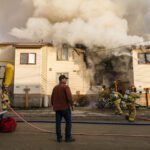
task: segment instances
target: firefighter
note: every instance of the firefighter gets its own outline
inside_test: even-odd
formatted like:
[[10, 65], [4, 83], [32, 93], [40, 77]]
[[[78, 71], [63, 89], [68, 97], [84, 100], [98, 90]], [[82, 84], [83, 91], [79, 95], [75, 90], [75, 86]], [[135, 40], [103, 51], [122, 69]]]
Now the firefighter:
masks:
[[11, 104], [10, 103], [9, 97], [7, 89], [4, 89], [1, 96], [1, 103], [2, 109], [3, 111], [7, 110], [7, 105]]
[[117, 93], [114, 89], [111, 89], [110, 98], [110, 100], [114, 103], [115, 107], [115, 114], [118, 115], [122, 115], [123, 112], [120, 106], [121, 100], [123, 98], [122, 93], [121, 95], [118, 91]]
[[107, 101], [109, 98], [109, 96], [110, 92], [108, 88], [107, 89], [105, 85], [103, 85], [101, 90], [99, 92], [99, 97], [98, 104], [98, 108], [103, 109], [105, 108], [105, 105]]
[[140, 95], [134, 91], [133, 87], [131, 90], [126, 90], [124, 97], [124, 101], [125, 100], [128, 111], [128, 112], [125, 117], [126, 117], [126, 121], [127, 120], [130, 122], [134, 122], [135, 121], [136, 113], [136, 104], [135, 103], [137, 98], [140, 98]]
[[109, 98], [109, 93], [110, 95], [109, 89], [105, 87], [107, 86], [103, 85], [101, 91], [99, 93], [99, 98], [101, 99], [105, 99]]
[[12, 82], [13, 78], [14, 69], [13, 65], [9, 64], [6, 64], [4, 76], [4, 79], [2, 85], [1, 101], [1, 106], [3, 111], [6, 110], [7, 110], [7, 105], [10, 104], [9, 95], [9, 88]]
[[0, 112], [2, 112], [2, 104], [1, 101], [2, 103], [2, 99], [1, 90], [0, 92]]

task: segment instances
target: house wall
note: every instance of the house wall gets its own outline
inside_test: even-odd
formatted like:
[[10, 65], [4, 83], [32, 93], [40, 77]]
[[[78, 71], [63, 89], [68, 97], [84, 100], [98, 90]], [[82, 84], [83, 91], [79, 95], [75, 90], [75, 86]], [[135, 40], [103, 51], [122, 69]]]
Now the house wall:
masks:
[[[43, 46], [42, 48], [38, 49], [29, 49], [31, 48], [25, 49], [22, 48], [18, 49], [18, 47], [15, 52], [15, 76], [14, 83], [15, 81], [14, 90], [15, 97], [14, 106], [20, 106], [25, 105], [25, 93], [24, 89], [26, 88], [30, 88], [29, 95], [29, 102], [31, 106], [42, 106], [44, 95], [48, 95], [47, 96], [51, 95], [53, 87], [58, 83], [57, 77], [57, 73], [62, 73], [64, 72], [69, 74], [69, 83], [68, 83], [71, 88], [72, 94], [75, 95], [79, 90], [81, 95], [82, 94], [86, 94], [89, 87], [88, 76], [86, 72], [86, 68], [85, 64], [83, 60], [83, 54], [78, 55], [74, 50], [70, 48], [69, 51], [69, 59], [66, 61], [57, 61], [57, 49], [56, 47], [48, 46]], [[36, 53], [36, 65], [24, 65], [20, 64], [20, 53], [29, 53]]]
[[69, 74], [69, 78], [68, 83], [71, 89], [72, 93], [72, 94], [76, 94], [77, 91], [80, 91], [80, 94], [86, 94], [88, 89], [89, 89], [89, 83], [88, 76], [86, 72], [86, 68], [85, 64], [83, 60], [83, 55], [81, 52], [79, 56], [71, 47], [69, 50], [69, 59], [65, 61], [58, 61], [57, 58], [57, 48], [55, 47], [48, 47], [47, 52], [47, 90], [46, 90], [48, 95], [51, 94], [53, 87], [58, 83], [57, 74], [58, 73], [67, 73]]
[[133, 50], [133, 69], [134, 79], [134, 83], [137, 89], [139, 90], [143, 90], [145, 88], [149, 88], [150, 86], [150, 64], [138, 64], [138, 53], [141, 52], [150, 52], [150, 50], [142, 50], [136, 49], [138, 50]]
[[[16, 49], [15, 58], [15, 70], [14, 87], [14, 94], [22, 94], [26, 93], [24, 91], [25, 88], [30, 88], [30, 93], [33, 94], [41, 93], [41, 77], [40, 79], [41, 74], [40, 69], [41, 71], [41, 57], [42, 59], [41, 49], [33, 49], [27, 48], [29, 49], [25, 49], [21, 48], [23, 49]], [[36, 64], [30, 65], [31, 64], [24, 65], [26, 64], [20, 64], [20, 53], [29, 53], [27, 52], [32, 53], [36, 53]]]
[[[40, 47], [39, 49], [27, 48], [25, 49], [21, 48], [15, 50], [15, 63], [14, 88], [14, 98], [13, 105], [16, 107], [23, 107], [26, 105], [34, 107], [39, 107], [42, 105], [41, 84], [41, 69], [42, 53]], [[20, 64], [20, 53], [36, 53], [36, 64], [30, 65], [31, 64], [23, 65], [25, 64]], [[30, 90], [27, 98], [26, 99], [25, 90], [27, 88], [31, 89]], [[28, 102], [27, 101], [28, 98]]]
[[134, 84], [137, 90], [137, 92], [141, 91], [142, 93], [140, 97], [141, 98], [137, 100], [137, 103], [143, 106], [146, 106], [146, 102], [147, 100], [149, 104], [147, 105], [150, 105], [150, 98], [146, 99], [145, 88], [150, 88], [150, 64], [138, 64], [138, 53], [149, 52], [150, 52], [150, 49], [142, 50], [140, 49], [136, 49], [132, 51], [133, 59], [133, 72], [134, 80]]
[[41, 77], [40, 81], [41, 79], [41, 93], [43, 94], [47, 94], [47, 62], [48, 60], [47, 59], [48, 55], [47, 57], [48, 53], [48, 47], [46, 46], [44, 47], [42, 47], [42, 52], [41, 50], [42, 54], [41, 61], [42, 59], [41, 64], [41, 71], [40, 69], [41, 74], [40, 79]]

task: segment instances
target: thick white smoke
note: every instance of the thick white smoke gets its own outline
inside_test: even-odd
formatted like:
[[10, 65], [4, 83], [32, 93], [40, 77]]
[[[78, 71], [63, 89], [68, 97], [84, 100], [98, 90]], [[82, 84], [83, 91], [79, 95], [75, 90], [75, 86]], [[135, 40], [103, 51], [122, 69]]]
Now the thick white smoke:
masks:
[[30, 18], [27, 23], [26, 26], [27, 28], [20, 29], [16, 28], [13, 29], [11, 33], [17, 37], [31, 40], [41, 40], [41, 38], [44, 38], [45, 39], [49, 37], [47, 36], [51, 34], [51, 29], [52, 27], [48, 20], [44, 18]]
[[17, 27], [17, 28], [24, 27], [24, 26], [27, 21], [29, 17], [33, 15], [33, 7], [31, 1], [28, 3], [26, 2], [30, 0], [24, 0], [24, 2], [21, 0], [0, 0], [0, 42], [18, 41], [21, 39], [14, 38], [16, 37], [10, 35], [9, 33], [12, 28]]
[[82, 43], [89, 47], [98, 46], [104, 46], [108, 48], [126, 44], [131, 44], [143, 41], [143, 38], [138, 36], [128, 35], [129, 28], [128, 23], [125, 16], [129, 16], [127, 10], [129, 1], [124, 6], [125, 2], [117, 0], [62, 0], [32, 0], [34, 8], [34, 12], [32, 16], [28, 20], [25, 28], [13, 28], [10, 33], [15, 37], [35, 41], [37, 40], [52, 41], [56, 44], [68, 43], [72, 46], [77, 43]]

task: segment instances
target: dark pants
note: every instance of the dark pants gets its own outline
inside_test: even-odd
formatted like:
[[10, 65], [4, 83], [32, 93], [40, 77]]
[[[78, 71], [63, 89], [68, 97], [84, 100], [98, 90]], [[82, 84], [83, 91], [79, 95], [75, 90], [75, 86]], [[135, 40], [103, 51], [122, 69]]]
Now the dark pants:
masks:
[[61, 139], [62, 138], [61, 131], [61, 122], [63, 117], [65, 120], [66, 125], [65, 130], [65, 139], [70, 139], [71, 137], [71, 125], [72, 127], [71, 122], [71, 110], [69, 109], [66, 110], [56, 111], [56, 130], [57, 140]]

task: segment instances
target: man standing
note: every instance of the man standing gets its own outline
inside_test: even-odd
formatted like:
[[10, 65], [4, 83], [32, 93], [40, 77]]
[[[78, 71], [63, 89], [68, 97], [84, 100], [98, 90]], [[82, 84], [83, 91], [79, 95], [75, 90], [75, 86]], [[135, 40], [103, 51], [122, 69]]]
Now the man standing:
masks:
[[55, 86], [52, 92], [51, 101], [51, 103], [55, 112], [56, 112], [56, 128], [57, 142], [62, 142], [61, 125], [62, 118], [64, 118], [66, 123], [65, 132], [65, 141], [68, 142], [72, 142], [76, 140], [71, 136], [71, 126], [72, 128], [71, 121], [71, 111], [70, 106], [73, 110], [73, 104], [72, 95], [69, 86], [67, 85], [66, 84], [68, 78], [64, 75], [60, 75], [59, 78], [59, 84]]

